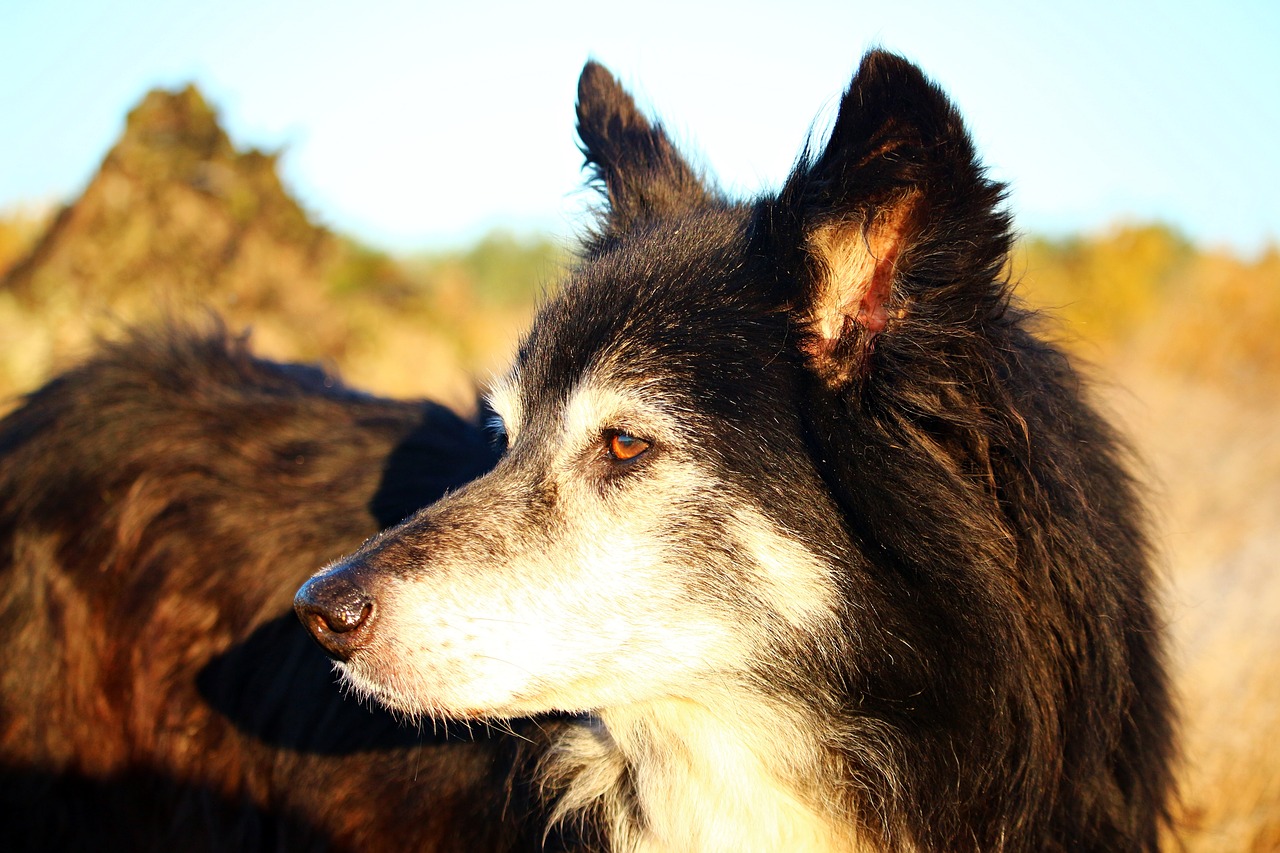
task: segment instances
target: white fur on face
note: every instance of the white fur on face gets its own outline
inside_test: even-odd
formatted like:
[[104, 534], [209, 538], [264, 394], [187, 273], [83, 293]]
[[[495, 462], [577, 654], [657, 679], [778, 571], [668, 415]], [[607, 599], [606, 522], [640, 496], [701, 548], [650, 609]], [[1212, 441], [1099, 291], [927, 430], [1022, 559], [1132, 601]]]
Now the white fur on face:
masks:
[[755, 507], [734, 507], [727, 531], [753, 570], [757, 583], [756, 594], [796, 629], [812, 629], [814, 621], [833, 616], [833, 605], [838, 594], [830, 564], [811, 551], [795, 537], [788, 534]]
[[[501, 560], [481, 565], [440, 548], [431, 553], [431, 563], [408, 578], [386, 578], [378, 600], [379, 620], [374, 643], [344, 667], [354, 687], [408, 713], [456, 716], [512, 716], [554, 711], [584, 711], [686, 694], [708, 680], [731, 679], [745, 670], [765, 642], [769, 622], [802, 624], [831, 613], [835, 592], [828, 564], [772, 523], [758, 506], [728, 507], [722, 482], [699, 455], [691, 453], [677, 412], [657, 394], [632, 393], [588, 378], [556, 413], [557, 430], [509, 436], [513, 447], [525, 440], [550, 441], [538, 458], [550, 460], [539, 474], [553, 489], [555, 505], [535, 519], [476, 514], [475, 523], [505, 543]], [[652, 442], [649, 459], [601, 484], [601, 470], [611, 470], [603, 445], [608, 430], [623, 430]], [[502, 384], [489, 399], [510, 429], [521, 421], [518, 387]], [[698, 526], [718, 517], [724, 546], [702, 554]], [[744, 585], [740, 594], [771, 609], [760, 618], [743, 619], [734, 585]]]

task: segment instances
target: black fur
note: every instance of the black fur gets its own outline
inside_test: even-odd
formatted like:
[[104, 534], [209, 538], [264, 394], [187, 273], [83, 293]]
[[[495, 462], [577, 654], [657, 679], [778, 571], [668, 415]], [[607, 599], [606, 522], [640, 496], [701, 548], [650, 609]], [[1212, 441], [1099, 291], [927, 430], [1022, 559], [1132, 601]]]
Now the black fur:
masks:
[[660, 126], [653, 126], [636, 110], [630, 97], [604, 66], [589, 61], [581, 74], [578, 89], [579, 136], [586, 166], [593, 172], [595, 185], [608, 201], [599, 229], [587, 242], [604, 243], [615, 233], [644, 225], [669, 213], [678, 213], [691, 205], [710, 202], [713, 197], [699, 176], [673, 147]]
[[[670, 393], [696, 388], [690, 410], [710, 413], [706, 453], [720, 454], [750, 490], [771, 481], [780, 492], [808, 493], [807, 477], [821, 477], [847, 537], [848, 628], [842, 638], [822, 636], [761, 675], [763, 684], [815, 704], [847, 738], [833, 747], [834, 782], [885, 849], [972, 850], [1155, 850], [1171, 786], [1172, 723], [1144, 517], [1118, 436], [1087, 402], [1080, 378], [1062, 354], [1040, 339], [1000, 273], [1011, 241], [1000, 186], [985, 178], [960, 118], [943, 94], [909, 62], [876, 52], [862, 63], [824, 151], [803, 157], [779, 196], [729, 210], [713, 201], [614, 224], [605, 249], [583, 266], [563, 298], [540, 317], [524, 354], [550, 387], [620, 344], [641, 355], [634, 370], [673, 378]], [[916, 206], [894, 273], [889, 326], [867, 347], [868, 330], [849, 323], [831, 358], [868, 361], [834, 376], [815, 369], [808, 345], [820, 264], [805, 249], [814, 228], [845, 223], [856, 233], [905, 197]], [[823, 542], [824, 509], [793, 502], [778, 512], [786, 526]], [[582, 123], [596, 123], [597, 106], [579, 108]], [[588, 160], [629, 157], [608, 149]], [[598, 165], [603, 178], [625, 167]], [[676, 170], [658, 186], [684, 180]]]
[[[689, 410], [708, 413], [706, 454], [720, 454], [749, 490], [769, 481], [782, 493], [809, 494], [808, 478], [820, 477], [839, 512], [838, 522], [812, 503], [779, 503], [785, 526], [822, 542], [834, 520], [847, 535], [847, 631], [779, 657], [785, 665], [759, 673], [765, 686], [814, 704], [846, 738], [832, 745], [833, 790], [848, 792], [865, 829], [890, 850], [1155, 850], [1171, 789], [1172, 724], [1143, 514], [1119, 438], [1088, 404], [1079, 377], [1062, 354], [1041, 340], [1000, 273], [1011, 241], [1000, 187], [984, 177], [960, 118], [943, 94], [909, 62], [876, 52], [862, 63], [824, 151], [803, 157], [779, 196], [730, 209], [713, 202], [656, 210], [648, 221], [616, 221], [601, 249], [538, 321], [523, 355], [535, 387], [553, 387], [620, 346], [637, 354], [636, 373], [671, 377], [670, 394], [696, 388]], [[868, 362], [836, 375], [814, 368], [812, 319], [821, 264], [806, 249], [816, 227], [846, 224], [855, 234], [903, 199], [914, 205], [905, 246], [895, 265], [888, 327], [867, 346], [868, 330], [850, 322], [828, 358]], [[588, 152], [616, 200], [608, 157], [629, 160], [626, 150]], [[580, 107], [581, 122], [595, 125], [599, 106]], [[685, 170], [675, 169], [659, 186], [683, 182]]]

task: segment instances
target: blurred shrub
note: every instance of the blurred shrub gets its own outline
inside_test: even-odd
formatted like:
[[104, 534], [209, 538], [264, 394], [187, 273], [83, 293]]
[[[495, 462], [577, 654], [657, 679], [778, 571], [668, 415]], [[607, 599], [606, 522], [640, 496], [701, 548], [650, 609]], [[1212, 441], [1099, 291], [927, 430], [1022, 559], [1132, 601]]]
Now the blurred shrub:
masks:
[[402, 267], [420, 291], [438, 300], [457, 304], [461, 308], [485, 307], [504, 308], [530, 305], [539, 299], [556, 280], [568, 260], [569, 252], [551, 239], [543, 237], [519, 238], [505, 231], [496, 231], [487, 235], [472, 246], [449, 250], [419, 253], [405, 260]]
[[4, 277], [6, 273], [29, 253], [47, 226], [51, 215], [24, 208], [19, 208], [0, 213], [0, 278]]
[[1171, 295], [1186, 286], [1186, 274], [1196, 254], [1191, 244], [1175, 231], [1161, 224], [1121, 226], [1095, 237], [1076, 236], [1056, 240], [1033, 236], [1020, 243], [1011, 262], [1011, 270], [1024, 298], [1034, 306], [1044, 308], [1061, 321], [1069, 339], [1078, 339], [1105, 347], [1121, 343], [1148, 322]]
[[350, 239], [342, 239], [338, 259], [326, 272], [326, 283], [333, 296], [342, 297], [358, 294], [394, 301], [405, 296], [409, 287], [404, 268], [388, 254]]
[[1186, 276], [1186, 284], [1141, 331], [1143, 353], [1163, 369], [1272, 398], [1280, 394], [1280, 249], [1273, 245], [1254, 260], [1244, 260], [1223, 251], [1198, 254]]
[[1272, 396], [1280, 392], [1280, 252], [1274, 244], [1252, 260], [1227, 251], [1202, 251], [1166, 225], [1125, 225], [1099, 235], [1056, 240], [1032, 237], [1020, 243], [1009, 268], [1025, 301], [1052, 316], [1065, 342], [1095, 358], [1134, 360], [1179, 376], [1228, 385], [1235, 389]]

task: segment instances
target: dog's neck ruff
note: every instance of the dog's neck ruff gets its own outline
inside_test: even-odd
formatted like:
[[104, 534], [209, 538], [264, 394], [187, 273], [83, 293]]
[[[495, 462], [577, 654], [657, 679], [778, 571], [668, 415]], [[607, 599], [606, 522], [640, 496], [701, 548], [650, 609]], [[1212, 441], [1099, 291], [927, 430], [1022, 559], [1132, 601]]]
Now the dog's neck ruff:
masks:
[[691, 701], [665, 700], [609, 710], [565, 735], [543, 763], [542, 783], [557, 796], [552, 822], [572, 826], [578, 820], [605, 834], [606, 849], [620, 853], [670, 853], [674, 851], [719, 851], [740, 853], [786, 850], [866, 852], [872, 849], [857, 843], [849, 815], [839, 816], [839, 799], [821, 795], [828, 787], [817, 747], [800, 739], [803, 729], [772, 715], [725, 704], [719, 712]]

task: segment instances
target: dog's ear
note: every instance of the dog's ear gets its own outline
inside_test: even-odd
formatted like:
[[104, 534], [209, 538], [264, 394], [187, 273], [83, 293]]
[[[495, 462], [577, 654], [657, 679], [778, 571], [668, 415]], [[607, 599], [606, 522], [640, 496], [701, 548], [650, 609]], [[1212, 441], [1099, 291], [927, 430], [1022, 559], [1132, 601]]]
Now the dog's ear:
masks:
[[602, 237], [622, 232], [648, 221], [667, 216], [706, 201], [710, 195], [699, 176], [675, 149], [660, 125], [650, 123], [638, 109], [633, 99], [605, 67], [593, 61], [585, 65], [579, 81], [577, 109], [578, 132], [587, 167], [606, 202], [602, 218]]
[[869, 374], [878, 339], [909, 328], [914, 315], [921, 314], [935, 327], [972, 321], [987, 306], [974, 304], [999, 297], [1003, 289], [993, 286], [1008, 249], [1008, 219], [1000, 209], [1003, 188], [985, 178], [961, 119], [944, 94], [906, 59], [883, 52], [871, 52], [864, 59], [843, 99], [828, 143], [820, 153], [805, 153], [775, 203], [764, 206], [765, 229], [774, 254], [788, 267], [785, 278], [800, 290], [787, 296], [807, 330], [802, 342], [807, 358], [830, 385], [841, 386]]

